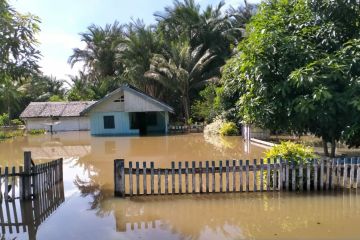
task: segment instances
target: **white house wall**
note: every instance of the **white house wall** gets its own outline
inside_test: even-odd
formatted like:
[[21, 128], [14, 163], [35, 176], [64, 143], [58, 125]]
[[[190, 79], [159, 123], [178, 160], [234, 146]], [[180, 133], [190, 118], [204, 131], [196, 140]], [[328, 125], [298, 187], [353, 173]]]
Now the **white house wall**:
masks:
[[101, 102], [94, 107], [95, 108], [91, 110], [92, 114], [94, 112], [123, 112], [124, 110], [124, 102], [113, 102], [118, 99], [123, 95], [123, 91], [121, 91], [109, 98], [105, 101]]
[[124, 104], [125, 102], [124, 111], [127, 112], [150, 112], [163, 111], [165, 110], [161, 108], [150, 100], [141, 97], [136, 94], [129, 91], [124, 91]]
[[[88, 117], [60, 117], [59, 120], [55, 120], [61, 122], [58, 124], [53, 126], [53, 131], [73, 131], [88, 130], [90, 129], [90, 125], [89, 123], [90, 121]], [[26, 125], [27, 130], [33, 130], [44, 129], [48, 131], [50, 131], [50, 126], [45, 123], [47, 123], [51, 122], [51, 118], [27, 118], [29, 119], [25, 119]]]

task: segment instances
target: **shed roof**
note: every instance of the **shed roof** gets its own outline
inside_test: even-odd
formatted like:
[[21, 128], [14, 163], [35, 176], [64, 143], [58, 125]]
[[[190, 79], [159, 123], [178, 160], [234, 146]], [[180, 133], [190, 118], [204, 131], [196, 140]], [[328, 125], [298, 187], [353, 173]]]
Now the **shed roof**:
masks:
[[82, 111], [95, 103], [95, 101], [80, 101], [76, 102], [31, 102], [21, 114], [19, 118], [26, 118], [59, 117], [78, 117]]

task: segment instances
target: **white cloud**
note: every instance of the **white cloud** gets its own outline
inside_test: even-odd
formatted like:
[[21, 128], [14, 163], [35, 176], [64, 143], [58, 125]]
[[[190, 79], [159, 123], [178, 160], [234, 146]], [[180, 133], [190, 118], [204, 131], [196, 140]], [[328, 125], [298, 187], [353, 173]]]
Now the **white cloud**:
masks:
[[40, 62], [40, 66], [42, 67], [42, 71], [47, 75], [52, 75], [60, 79], [69, 79], [68, 75], [73, 75], [77, 74], [80, 69], [80, 65], [75, 65], [73, 68], [67, 63], [68, 57], [72, 54], [73, 48], [82, 48], [86, 45], [80, 41], [80, 36], [67, 33], [51, 32], [44, 31], [39, 34], [38, 39], [40, 43], [40, 51], [43, 56]]

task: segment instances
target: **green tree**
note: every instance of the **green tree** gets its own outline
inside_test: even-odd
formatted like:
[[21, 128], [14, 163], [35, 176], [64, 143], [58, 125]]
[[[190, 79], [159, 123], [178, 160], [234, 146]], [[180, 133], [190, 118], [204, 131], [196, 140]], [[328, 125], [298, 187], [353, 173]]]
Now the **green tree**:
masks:
[[200, 45], [193, 50], [188, 43], [180, 42], [172, 43], [172, 47], [167, 54], [155, 54], [151, 61], [151, 66], [149, 71], [145, 73], [146, 77], [156, 80], [165, 87], [171, 90], [174, 94], [180, 98], [186, 123], [190, 117], [190, 109], [191, 103], [190, 92], [203, 87], [207, 84], [218, 81], [217, 71], [209, 68], [209, 67], [216, 56], [208, 49], [204, 51], [203, 45]]
[[[106, 87], [105, 94], [117, 88], [121, 80], [121, 76], [124, 70], [122, 59], [116, 56], [121, 52], [121, 48], [119, 48], [120, 43], [124, 42], [124, 37], [123, 26], [116, 21], [112, 24], [107, 24], [104, 28], [94, 25], [89, 26], [86, 33], [81, 33], [81, 39], [86, 45], [84, 49], [77, 48], [73, 49], [73, 54], [69, 57], [68, 62], [73, 66], [77, 63], [83, 63], [83, 72], [87, 72], [87, 77], [97, 89]], [[104, 97], [103, 92], [100, 97]]]
[[346, 135], [342, 133], [348, 128], [352, 129], [353, 121], [348, 114], [359, 114], [352, 99], [357, 95], [357, 86], [358, 70], [354, 68], [358, 63], [356, 58], [351, 57], [350, 51], [355, 55], [359, 37], [360, 9], [356, 0], [346, 1], [312, 1], [270, 0], [261, 4], [257, 15], [253, 17], [247, 28], [249, 35], [247, 39], [238, 45], [239, 53], [226, 64], [223, 73], [224, 92], [228, 97], [237, 96], [235, 105], [245, 122], [252, 123], [274, 130], [284, 130], [299, 134], [310, 132], [322, 138], [324, 145], [324, 152], [328, 156], [327, 143], [330, 142], [332, 146], [331, 156], [335, 155], [335, 143]]

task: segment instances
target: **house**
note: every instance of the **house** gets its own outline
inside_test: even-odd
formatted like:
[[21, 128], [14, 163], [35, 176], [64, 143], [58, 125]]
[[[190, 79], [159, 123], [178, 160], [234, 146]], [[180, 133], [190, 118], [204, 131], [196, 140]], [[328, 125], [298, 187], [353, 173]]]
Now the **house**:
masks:
[[110, 93], [103, 98], [82, 111], [80, 115], [83, 116], [87, 116], [90, 120], [90, 129], [92, 135], [144, 135], [148, 134], [161, 133], [163, 134], [168, 132], [169, 117], [168, 112], [173, 113], [173, 108], [130, 85], [124, 85]]
[[44, 129], [50, 131], [51, 127], [53, 131], [73, 131], [90, 130], [90, 123], [89, 118], [84, 116], [80, 116], [80, 113], [85, 109], [95, 103], [94, 101], [81, 101], [79, 102], [31, 102], [21, 114], [20, 118], [25, 122], [27, 130]]
[[90, 130], [92, 135], [140, 135], [160, 133], [164, 134], [168, 132], [169, 112], [173, 113], [173, 108], [130, 85], [123, 85], [100, 100], [95, 102], [92, 101], [88, 102], [32, 102], [19, 117], [25, 121], [28, 130], [33, 129], [43, 129], [50, 130], [51, 125], [54, 131], [71, 131]]

